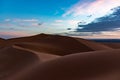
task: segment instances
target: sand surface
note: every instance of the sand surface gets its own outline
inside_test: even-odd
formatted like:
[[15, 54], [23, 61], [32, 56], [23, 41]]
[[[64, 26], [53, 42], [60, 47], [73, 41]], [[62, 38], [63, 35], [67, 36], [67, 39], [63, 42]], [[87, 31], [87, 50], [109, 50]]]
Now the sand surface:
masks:
[[99, 43], [92, 41], [80, 38], [69, 37], [65, 36], [53, 35], [44, 34], [40, 34], [38, 35], [25, 37], [9, 39], [8, 40], [0, 39], [0, 80], [120, 80], [120, 47], [120, 43]]
[[28, 70], [25, 71], [24, 74], [20, 74], [18, 75], [12, 76], [10, 80], [119, 80], [120, 78], [120, 50], [113, 50], [109, 51], [99, 51], [91, 52], [81, 53], [69, 55], [46, 62], [38, 65], [39, 66], [34, 67], [34, 69]]
[[115, 43], [109, 42], [111, 43], [101, 43], [112, 48], [116, 49], [120, 49], [120, 43]]
[[23, 68], [24, 68], [29, 65], [29, 66], [33, 64], [37, 61], [39, 61], [39, 60], [38, 56], [30, 52], [22, 50], [17, 49], [11, 46], [12, 47], [8, 47], [0, 49], [0, 80], [6, 78], [6, 77], [14, 74], [19, 71]]

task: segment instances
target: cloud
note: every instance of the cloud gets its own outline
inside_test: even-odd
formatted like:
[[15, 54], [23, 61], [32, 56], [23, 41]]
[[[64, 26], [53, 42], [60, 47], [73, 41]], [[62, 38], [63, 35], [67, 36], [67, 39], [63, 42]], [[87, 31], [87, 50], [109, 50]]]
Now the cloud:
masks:
[[71, 25], [75, 25], [73, 26], [78, 25], [76, 24], [80, 21], [78, 20], [67, 20], [67, 22], [66, 20], [67, 24]]
[[39, 22], [39, 20], [37, 19], [15, 19], [12, 21], [17, 22]]
[[70, 29], [76, 28], [76, 26], [79, 21], [80, 20], [55, 20], [54, 22], [49, 25], [51, 25], [59, 28], [63, 28], [67, 30], [69, 29], [67, 28], [72, 28]]
[[111, 9], [113, 13], [110, 14], [102, 17], [97, 18], [92, 22], [91, 23], [82, 25], [82, 24], [78, 26], [76, 30], [72, 32], [69, 32], [68, 36], [69, 35], [73, 34], [71, 35], [74, 36], [78, 36], [78, 35], [83, 38], [120, 38], [120, 34], [119, 36], [120, 32], [120, 7], [116, 7], [112, 9]]
[[10, 38], [21, 37], [26, 36], [30, 36], [30, 34], [23, 31], [1, 31], [0, 33], [0, 37], [3, 38], [7, 39]]
[[117, 7], [111, 10], [113, 10], [113, 13], [109, 15], [98, 18], [94, 21], [86, 25], [81, 25], [79, 26], [84, 28], [83, 29], [79, 29], [79, 27], [77, 28], [77, 32], [95, 32], [108, 31], [116, 31], [120, 30], [120, 7]]
[[55, 20], [54, 23], [57, 24], [55, 23], [60, 24], [66, 25], [64, 24], [71, 25], [75, 25], [80, 21], [78, 20]]
[[118, 21], [111, 21], [101, 22], [95, 23], [91, 23], [87, 25], [82, 25], [84, 26], [80, 25], [84, 28], [81, 29], [80, 30], [78, 26], [77, 31], [78, 32], [97, 32], [106, 31], [110, 31], [115, 30], [115, 29], [120, 27], [120, 20], [116, 20]]
[[69, 10], [65, 11], [67, 12], [63, 14], [63, 17], [71, 15], [69, 16], [74, 16], [89, 15], [94, 15], [95, 17], [99, 17], [105, 15], [110, 9], [115, 7], [120, 6], [120, 0], [94, 0], [88, 1], [90, 0], [85, 0], [84, 4], [83, 2], [82, 4], [81, 1], [72, 6]]
[[57, 23], [65, 22], [63, 20], [55, 20], [56, 24]]
[[5, 19], [4, 21], [8, 22], [12, 20], [10, 19]]
[[16, 28], [18, 28], [22, 27], [20, 28], [31, 27], [38, 27], [42, 25], [43, 23], [38, 19], [3, 19], [5, 20], [0, 23], [0, 28], [9, 28], [7, 27], [11, 28], [9, 27], [14, 28], [12, 27]]

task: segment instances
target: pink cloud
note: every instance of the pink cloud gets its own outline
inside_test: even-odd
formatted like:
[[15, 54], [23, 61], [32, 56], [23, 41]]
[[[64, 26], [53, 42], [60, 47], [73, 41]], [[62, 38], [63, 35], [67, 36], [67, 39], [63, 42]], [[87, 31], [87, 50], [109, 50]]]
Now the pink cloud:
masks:
[[5, 38], [11, 38], [18, 37], [29, 36], [31, 35], [27, 33], [22, 31], [1, 31], [0, 33], [0, 37]]
[[69, 15], [74, 16], [87, 15], [91, 15], [92, 14], [96, 16], [97, 17], [105, 15], [110, 9], [115, 7], [120, 6], [120, 0], [96, 0], [92, 2], [85, 2], [83, 3], [79, 2], [74, 5], [64, 14], [63, 15], [64, 17]]

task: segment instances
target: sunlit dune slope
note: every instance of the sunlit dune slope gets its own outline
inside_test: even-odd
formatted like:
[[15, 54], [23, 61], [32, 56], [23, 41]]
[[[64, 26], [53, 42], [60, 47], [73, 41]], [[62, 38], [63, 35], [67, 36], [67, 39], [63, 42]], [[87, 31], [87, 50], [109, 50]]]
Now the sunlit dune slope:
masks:
[[31, 70], [26, 70], [26, 72], [24, 74], [22, 73], [18, 75], [17, 74], [10, 78], [8, 79], [11, 80], [119, 80], [120, 78], [120, 50], [109, 50], [105, 51], [97, 51], [81, 53], [74, 54], [62, 57], [58, 59], [54, 60], [41, 64], [35, 68]]

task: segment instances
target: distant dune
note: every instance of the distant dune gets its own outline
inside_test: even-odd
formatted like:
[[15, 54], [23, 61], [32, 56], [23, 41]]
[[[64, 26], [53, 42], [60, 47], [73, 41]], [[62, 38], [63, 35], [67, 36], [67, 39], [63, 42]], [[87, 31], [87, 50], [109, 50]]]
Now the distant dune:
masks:
[[120, 51], [119, 46], [120, 48], [120, 43], [100, 43], [80, 38], [71, 37], [56, 35], [42, 34], [26, 37], [15, 38], [4, 40], [5, 39], [0, 39], [0, 80], [120, 80]]
[[108, 50], [112, 49], [112, 48], [104, 44], [95, 42], [93, 41], [88, 40], [80, 38], [76, 38], [77, 40], [81, 42], [85, 45], [90, 47], [92, 49], [96, 51], [99, 50]]
[[112, 48], [116, 49], [120, 49], [120, 43], [111, 43], [113, 42], [107, 43], [108, 42], [104, 43], [101, 43]]

